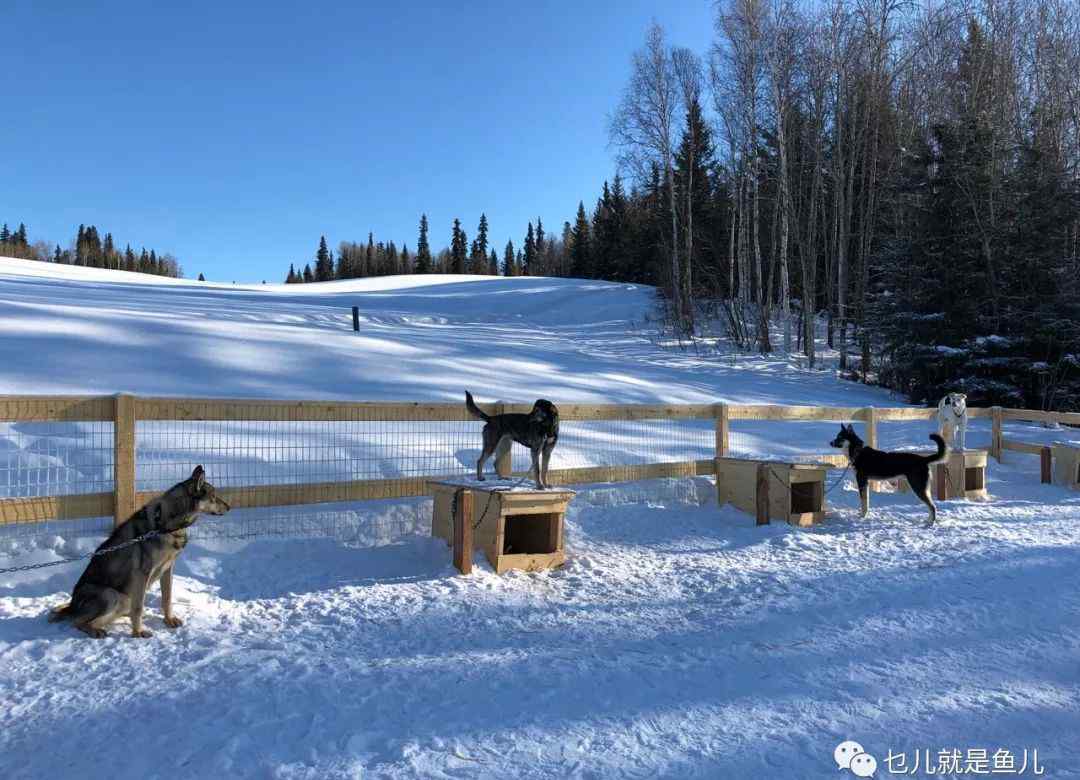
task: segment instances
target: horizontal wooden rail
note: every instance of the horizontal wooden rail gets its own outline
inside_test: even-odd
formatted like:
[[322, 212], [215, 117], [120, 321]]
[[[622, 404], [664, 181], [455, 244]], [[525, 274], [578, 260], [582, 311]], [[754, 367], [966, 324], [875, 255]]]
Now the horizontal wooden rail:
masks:
[[1061, 424], [1080, 425], [1080, 413], [1054, 412], [1031, 410], [1007, 409], [1002, 409], [1002, 418], [1007, 419], [1034, 422], [1049, 422]]
[[815, 421], [865, 421], [867, 417], [866, 407], [827, 407], [805, 406], [753, 405], [728, 405], [728, 414], [730, 420]]
[[0, 422], [30, 422], [34, 421], [53, 422], [89, 422], [112, 421], [114, 414], [114, 396], [20, 396], [0, 395]]
[[0, 499], [0, 525], [14, 523], [41, 522], [51, 520], [70, 520], [109, 516], [113, 516], [115, 503], [114, 493], [103, 493], [77, 494], [60, 496]]
[[1040, 455], [1047, 445], [1035, 444], [1002, 438], [1002, 449], [1007, 450], [1031, 454]]

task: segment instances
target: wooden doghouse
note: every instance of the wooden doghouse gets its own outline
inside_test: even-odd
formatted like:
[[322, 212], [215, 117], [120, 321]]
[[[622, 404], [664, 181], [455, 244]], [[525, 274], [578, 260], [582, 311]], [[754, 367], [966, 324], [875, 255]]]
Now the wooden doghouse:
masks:
[[[533, 571], [557, 567], [565, 562], [563, 535], [565, 510], [576, 493], [565, 488], [538, 489], [522, 487], [508, 481], [449, 480], [429, 483], [434, 500], [432, 535], [444, 539], [454, 546], [455, 565], [466, 574], [471, 567], [471, 551], [474, 545], [482, 549], [495, 571], [500, 574], [511, 569]], [[457, 518], [451, 514], [456, 504]]]
[[797, 526], [811, 526], [825, 517], [825, 479], [827, 467], [822, 464], [790, 462], [722, 457], [716, 459], [716, 476], [718, 501], [721, 505], [729, 503], [757, 518], [758, 525], [767, 523], [772, 519], [781, 520]]
[[1053, 483], [1074, 490], [1080, 490], [1080, 447], [1062, 443], [1056, 443], [1051, 446], [1053, 469]]
[[936, 486], [936, 498], [940, 500], [959, 498], [978, 500], [985, 500], [989, 497], [986, 488], [986, 473], [988, 453], [986, 450], [949, 451], [945, 460], [937, 464], [934, 475]]

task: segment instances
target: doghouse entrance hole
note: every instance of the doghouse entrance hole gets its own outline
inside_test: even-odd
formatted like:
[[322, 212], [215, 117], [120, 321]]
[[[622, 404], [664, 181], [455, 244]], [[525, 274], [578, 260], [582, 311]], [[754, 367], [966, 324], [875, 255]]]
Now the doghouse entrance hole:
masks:
[[977, 467], [969, 467], [965, 469], [965, 491], [981, 490], [985, 487], [984, 482], [984, 469]]
[[821, 482], [811, 481], [812, 482], [792, 483], [791, 488], [791, 514], [802, 514], [815, 513], [823, 511], [823, 486]]
[[530, 514], [510, 515], [505, 517], [504, 544], [502, 553], [506, 555], [531, 554], [549, 554], [557, 551], [557, 534], [559, 513], [543, 513], [541, 514]]

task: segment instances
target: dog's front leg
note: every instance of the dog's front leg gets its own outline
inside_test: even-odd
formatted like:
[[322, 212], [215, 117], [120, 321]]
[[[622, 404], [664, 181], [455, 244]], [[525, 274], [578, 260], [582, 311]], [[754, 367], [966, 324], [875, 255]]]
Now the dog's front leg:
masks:
[[958, 444], [958, 448], [962, 453], [966, 449], [965, 444], [967, 420], [965, 412], [965, 415], [959, 419], [956, 429], [956, 439]]
[[546, 488], [542, 480], [540, 468], [540, 448], [533, 448], [530, 450], [531, 456], [531, 471], [538, 488], [542, 490]]
[[148, 638], [152, 636], [152, 632], [143, 628], [142, 621], [145, 604], [145, 599], [148, 582], [148, 577], [144, 572], [138, 571], [134, 576], [129, 596], [130, 600], [130, 618], [132, 626], [132, 636], [138, 638]]
[[174, 615], [172, 609], [172, 579], [174, 564], [172, 564], [162, 573], [160, 581], [161, 585], [163, 616], [165, 625], [170, 628], [175, 628], [182, 625], [182, 620]]
[[869, 498], [868, 479], [859, 479], [858, 482], [858, 486], [860, 498], [861, 510], [861, 517], [864, 518], [868, 515], [869, 509]]
[[548, 473], [551, 453], [554, 446], [545, 444], [542, 451], [541, 470], [543, 483], [545, 488], [548, 486]]

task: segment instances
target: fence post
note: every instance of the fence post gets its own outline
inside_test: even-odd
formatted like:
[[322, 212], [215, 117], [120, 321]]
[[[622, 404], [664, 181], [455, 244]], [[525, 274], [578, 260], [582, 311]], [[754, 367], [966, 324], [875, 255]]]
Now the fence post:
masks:
[[760, 463], [757, 468], [756, 483], [756, 525], [764, 525], [770, 523], [769, 514], [770, 502], [769, 465], [765, 463]]
[[470, 574], [472, 569], [473, 549], [473, 491], [461, 488], [458, 493], [457, 509], [458, 514], [453, 523], [454, 536], [453, 543], [453, 565], [463, 574]]
[[877, 432], [877, 410], [873, 407], [869, 407], [865, 409], [866, 419], [866, 446], [876, 449], [878, 441]]
[[135, 397], [128, 394], [116, 394], [115, 399], [114, 430], [114, 527], [120, 527], [135, 511]]
[[991, 407], [992, 425], [991, 454], [1001, 464], [1003, 456], [1002, 411], [1002, 407], [998, 406]]
[[[508, 448], [503, 452], [496, 451], [495, 465], [496, 473], [500, 479], [506, 479], [511, 477], [512, 473], [512, 448]], [[504, 414], [506, 404], [501, 401], [495, 403], [495, 414]]]
[[352, 316], [353, 328], [354, 332], [359, 332], [359, 306], [352, 306]]
[[715, 457], [719, 458], [728, 456], [729, 450], [729, 412], [727, 403], [715, 404], [715, 414], [716, 418], [715, 427], [715, 444], [716, 452]]
[[1052, 484], [1052, 449], [1048, 446], [1043, 446], [1040, 452], [1040, 460], [1041, 484]]

